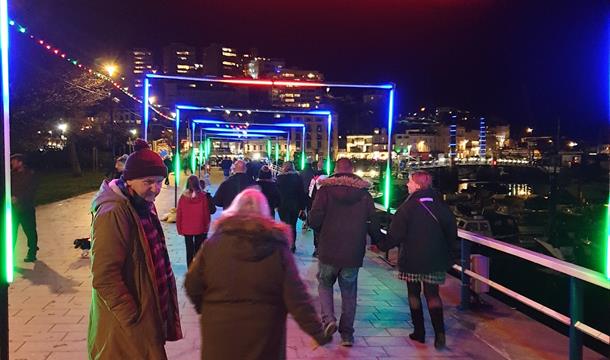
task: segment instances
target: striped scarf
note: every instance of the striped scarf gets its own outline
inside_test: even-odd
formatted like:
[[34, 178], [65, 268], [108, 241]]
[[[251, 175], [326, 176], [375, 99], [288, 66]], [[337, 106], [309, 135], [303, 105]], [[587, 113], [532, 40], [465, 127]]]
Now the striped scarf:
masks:
[[[175, 288], [175, 278], [171, 266], [164, 236], [163, 231], [154, 204], [148, 202], [137, 196], [133, 196], [128, 192], [124, 182], [120, 179], [117, 184], [124, 194], [127, 195], [139, 216], [150, 250], [155, 272], [157, 289], [158, 289], [159, 301], [162, 318], [164, 325], [167, 325], [170, 298], [170, 287]], [[167, 330], [167, 326], [163, 327]]]

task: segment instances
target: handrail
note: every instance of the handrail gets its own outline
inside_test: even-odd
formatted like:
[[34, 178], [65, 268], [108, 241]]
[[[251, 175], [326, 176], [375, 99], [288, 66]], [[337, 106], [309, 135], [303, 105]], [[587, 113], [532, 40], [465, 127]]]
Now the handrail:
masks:
[[601, 287], [606, 289], [610, 289], [610, 280], [600, 273], [580, 266], [526, 249], [491, 238], [480, 235], [466, 230], [458, 229], [458, 237], [465, 239], [470, 241], [520, 258], [570, 276]]
[[[604, 274], [561, 260], [529, 250], [504, 242], [491, 238], [468, 231], [462, 229], [458, 229], [458, 237], [520, 258], [543, 266], [553, 270], [601, 287], [606, 289], [610, 289], [610, 279], [607, 279]], [[387, 209], [379, 204], [374, 204], [378, 210], [387, 211]], [[391, 214], [395, 213], [395, 209], [389, 209]]]

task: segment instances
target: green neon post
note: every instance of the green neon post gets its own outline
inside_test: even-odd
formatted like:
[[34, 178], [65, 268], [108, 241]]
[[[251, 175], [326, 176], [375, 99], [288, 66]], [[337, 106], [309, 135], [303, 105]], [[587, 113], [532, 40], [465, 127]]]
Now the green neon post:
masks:
[[271, 140], [268, 139], [266, 142], [266, 149], [267, 157], [270, 158], [271, 158]]
[[4, 227], [5, 231], [4, 238], [4, 262], [3, 281], [7, 283], [12, 283], [14, 276], [13, 269], [12, 208], [11, 182], [10, 163], [10, 113], [9, 109], [10, 105], [9, 94], [9, 58], [8, 11], [8, 5], [6, 0], [0, 0], [0, 37], [2, 84], [3, 124], [4, 178], [5, 183], [4, 190]]
[[207, 154], [204, 150], [204, 142], [203, 138], [202, 131], [200, 131], [199, 144], [199, 166], [201, 167], [207, 160]]
[[280, 143], [276, 142], [275, 149], [275, 159], [276, 167], [279, 163], [279, 144]]
[[609, 197], [607, 207], [606, 229], [606, 257], [605, 262], [606, 260], [606, 275], [609, 280], [610, 278], [610, 195]]

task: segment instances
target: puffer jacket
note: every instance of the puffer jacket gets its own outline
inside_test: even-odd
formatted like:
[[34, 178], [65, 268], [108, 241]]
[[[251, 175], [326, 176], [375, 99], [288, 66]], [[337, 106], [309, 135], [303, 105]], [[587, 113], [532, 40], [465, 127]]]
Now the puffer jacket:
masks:
[[212, 227], [212, 235], [203, 244], [190, 267], [185, 280], [186, 291], [197, 312], [201, 314], [201, 358], [208, 360], [238, 359], [242, 360], [273, 359], [286, 359], [286, 317], [289, 312], [302, 329], [321, 344], [323, 340], [323, 328], [305, 285], [301, 279], [289, 248], [291, 233], [288, 226], [268, 218], [239, 215], [219, 219]]
[[319, 259], [322, 263], [339, 267], [361, 267], [366, 249], [367, 233], [371, 236], [371, 242], [376, 243], [380, 234], [378, 221], [375, 215], [375, 209], [372, 197], [368, 191], [370, 183], [355, 175], [339, 173], [320, 181], [320, 187], [316, 194], [312, 207], [309, 213], [309, 225], [315, 230], [320, 232], [318, 249]]
[[189, 191], [185, 191], [180, 198], [178, 203], [177, 212], [176, 225], [178, 234], [183, 235], [199, 235], [207, 233], [210, 225], [211, 214], [215, 213], [216, 209], [210, 194], [206, 192], [200, 192], [194, 195]]

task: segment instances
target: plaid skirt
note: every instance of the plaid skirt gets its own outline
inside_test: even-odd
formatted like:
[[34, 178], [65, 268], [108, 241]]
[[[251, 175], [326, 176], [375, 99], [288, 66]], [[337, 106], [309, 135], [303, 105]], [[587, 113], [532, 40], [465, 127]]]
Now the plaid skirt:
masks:
[[442, 285], [445, 281], [446, 272], [440, 271], [436, 272], [421, 274], [407, 273], [399, 272], [397, 276], [398, 279], [409, 282], [422, 282], [435, 285]]

